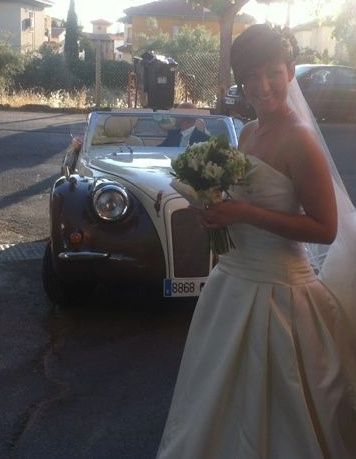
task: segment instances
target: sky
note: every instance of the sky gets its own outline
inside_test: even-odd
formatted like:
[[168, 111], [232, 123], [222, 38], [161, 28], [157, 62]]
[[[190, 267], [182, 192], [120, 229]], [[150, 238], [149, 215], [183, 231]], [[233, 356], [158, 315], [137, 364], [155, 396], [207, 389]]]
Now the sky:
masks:
[[[91, 32], [92, 28], [91, 21], [97, 19], [106, 19], [114, 24], [108, 31], [113, 33], [122, 29], [117, 22], [119, 18], [124, 16], [124, 10], [130, 7], [139, 5], [151, 2], [153, 0], [102, 0], [98, 1], [82, 0], [75, 0], [75, 8], [78, 18], [79, 24], [83, 26], [84, 31]], [[245, 12], [255, 17], [258, 23], [267, 20], [276, 24], [285, 24], [287, 13], [286, 5], [276, 3], [269, 6], [262, 4], [257, 4], [254, 0], [250, 0], [243, 10]], [[311, 20], [315, 9], [312, 1], [302, 0], [295, 0], [296, 5], [291, 8], [291, 26]], [[69, 0], [54, 0], [55, 4], [50, 10], [51, 17], [66, 19], [69, 5]], [[341, 0], [329, 1], [329, 5], [325, 11], [325, 14], [335, 14], [340, 6]]]
[[[116, 32], [118, 28], [117, 20], [125, 15], [124, 14], [123, 10], [137, 5], [148, 3], [153, 0], [101, 0], [97, 1], [83, 0], [75, 0], [75, 8], [79, 24], [83, 26], [85, 31], [92, 32], [92, 27], [91, 20], [104, 19], [113, 23], [110, 32]], [[66, 19], [70, 0], [54, 0], [55, 4], [49, 9], [51, 16], [62, 19]]]

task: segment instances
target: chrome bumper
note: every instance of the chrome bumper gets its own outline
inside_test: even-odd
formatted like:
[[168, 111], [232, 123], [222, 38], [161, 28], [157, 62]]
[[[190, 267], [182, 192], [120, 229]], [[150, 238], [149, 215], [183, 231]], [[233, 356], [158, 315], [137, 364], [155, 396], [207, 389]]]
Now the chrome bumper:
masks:
[[[113, 254], [97, 252], [85, 251], [79, 252], [60, 252], [58, 255], [58, 259], [66, 261], [82, 261], [110, 259], [110, 260], [115, 261], [130, 263], [138, 263], [138, 260], [134, 258], [119, 254]], [[146, 267], [145, 265], [139, 266], [140, 267]]]
[[99, 260], [109, 258], [109, 253], [92, 252], [88, 251], [85, 251], [81, 252], [62, 252], [57, 255], [60, 260], [71, 261], [94, 260]]

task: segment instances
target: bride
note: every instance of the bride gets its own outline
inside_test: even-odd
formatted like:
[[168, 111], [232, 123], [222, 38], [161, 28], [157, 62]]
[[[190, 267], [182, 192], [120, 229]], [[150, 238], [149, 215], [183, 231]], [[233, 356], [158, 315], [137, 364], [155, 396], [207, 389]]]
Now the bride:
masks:
[[[242, 85], [248, 102], [255, 108], [258, 119], [245, 125], [239, 141], [239, 148], [248, 155], [253, 166], [248, 185], [236, 186], [231, 191], [232, 199], [200, 211], [202, 223], [209, 228], [229, 227], [237, 248], [220, 257], [201, 293], [192, 320], [168, 417], [157, 457], [163, 459], [354, 459], [356, 455], [355, 351], [350, 322], [351, 308], [343, 303], [342, 294], [351, 299], [352, 281], [345, 282], [339, 297], [336, 280], [341, 267], [340, 244], [344, 214], [355, 216], [354, 210], [332, 170], [332, 162], [319, 134], [299, 109], [303, 99], [294, 77], [295, 44], [293, 39], [284, 31], [260, 24], [251, 26], [234, 41], [232, 48], [232, 65], [237, 82]], [[322, 282], [316, 273], [316, 267], [326, 274]], [[354, 259], [347, 269], [354, 276]]]

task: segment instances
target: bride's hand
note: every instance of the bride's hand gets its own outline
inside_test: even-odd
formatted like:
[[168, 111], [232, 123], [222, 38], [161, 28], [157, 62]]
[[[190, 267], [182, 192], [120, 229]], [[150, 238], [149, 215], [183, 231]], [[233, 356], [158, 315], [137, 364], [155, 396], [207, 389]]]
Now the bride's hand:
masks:
[[214, 229], [219, 228], [225, 227], [234, 223], [240, 222], [244, 221], [248, 205], [246, 203], [233, 200], [229, 200], [214, 204], [208, 206], [208, 208], [199, 210], [198, 213], [203, 225], [208, 228]]

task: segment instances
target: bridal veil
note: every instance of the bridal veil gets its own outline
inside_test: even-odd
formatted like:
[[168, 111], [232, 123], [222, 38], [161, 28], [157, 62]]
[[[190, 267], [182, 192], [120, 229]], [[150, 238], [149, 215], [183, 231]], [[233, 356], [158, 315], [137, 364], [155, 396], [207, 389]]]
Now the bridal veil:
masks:
[[325, 141], [295, 78], [294, 77], [289, 88], [289, 105], [315, 132], [330, 167], [332, 174], [338, 212], [338, 229], [336, 238], [330, 246], [311, 243], [306, 244], [306, 249], [313, 267], [319, 274], [320, 278], [337, 298], [352, 325], [356, 330], [356, 307], [355, 303], [356, 283], [356, 210], [347, 192]]

